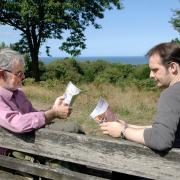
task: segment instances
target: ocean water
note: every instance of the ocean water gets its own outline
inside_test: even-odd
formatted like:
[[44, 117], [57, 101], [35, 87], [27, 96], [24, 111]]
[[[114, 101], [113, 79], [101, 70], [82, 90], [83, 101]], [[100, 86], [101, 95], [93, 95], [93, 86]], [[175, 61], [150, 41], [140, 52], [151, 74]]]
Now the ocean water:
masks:
[[[112, 63], [130, 64], [136, 65], [143, 64], [147, 64], [148, 62], [147, 58], [144, 56], [95, 56], [91, 57], [77, 57], [73, 58], [75, 59], [82, 62], [85, 61], [93, 61], [102, 60]], [[39, 57], [40, 60], [47, 64], [55, 60], [60, 60], [66, 58], [64, 57]]]

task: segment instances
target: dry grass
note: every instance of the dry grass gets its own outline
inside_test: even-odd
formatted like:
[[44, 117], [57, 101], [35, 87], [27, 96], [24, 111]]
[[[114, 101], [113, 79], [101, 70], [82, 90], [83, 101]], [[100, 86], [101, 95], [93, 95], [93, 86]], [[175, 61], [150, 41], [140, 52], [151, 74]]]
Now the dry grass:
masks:
[[[73, 112], [69, 118], [69, 121], [73, 121], [77, 122], [82, 125], [87, 134], [102, 136], [97, 123], [90, 119], [89, 115], [95, 107], [98, 101], [100, 96], [106, 99], [109, 103], [111, 107], [118, 117], [130, 123], [135, 124], [139, 124], [143, 125], [148, 124], [152, 122], [153, 114], [155, 113], [156, 105], [159, 94], [158, 92], [140, 91], [134, 87], [131, 87], [123, 89], [119, 87], [112, 85], [108, 85], [104, 84], [100, 85], [92, 84], [86, 84], [78, 86], [83, 89], [87, 91], [78, 96], [73, 106]], [[23, 87], [26, 94], [31, 101], [34, 106], [38, 109], [46, 109], [50, 107], [53, 103], [57, 96], [62, 95], [66, 87], [66, 85], [59, 84], [58, 86], [53, 89], [45, 88], [39, 85], [28, 85]]]

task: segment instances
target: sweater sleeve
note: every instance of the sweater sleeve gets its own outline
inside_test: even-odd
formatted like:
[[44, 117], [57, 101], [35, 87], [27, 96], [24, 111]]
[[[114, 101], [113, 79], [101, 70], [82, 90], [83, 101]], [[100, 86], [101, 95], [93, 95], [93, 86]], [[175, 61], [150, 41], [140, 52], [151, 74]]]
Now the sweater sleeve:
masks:
[[172, 148], [173, 144], [175, 140], [175, 133], [176, 133], [179, 121], [180, 115], [179, 109], [180, 105], [180, 98], [178, 97], [179, 93], [180, 92], [176, 92], [176, 89], [175, 90], [171, 88], [170, 88], [162, 92], [158, 103], [157, 111], [154, 122], [152, 126], [152, 128], [148, 128], [144, 130], [144, 136], [145, 144], [149, 147], [155, 150], [162, 151], [168, 150], [168, 149]]

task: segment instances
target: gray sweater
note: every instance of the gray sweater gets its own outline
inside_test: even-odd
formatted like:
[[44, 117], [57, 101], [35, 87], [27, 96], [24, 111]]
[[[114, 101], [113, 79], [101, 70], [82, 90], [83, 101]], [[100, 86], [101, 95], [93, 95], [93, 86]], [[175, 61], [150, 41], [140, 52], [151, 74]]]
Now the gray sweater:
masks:
[[149, 147], [155, 150], [162, 151], [168, 150], [173, 147], [180, 147], [180, 122], [179, 124], [180, 116], [180, 81], [172, 86], [169, 87], [162, 92], [158, 102], [157, 113], [156, 113], [154, 122], [152, 126], [152, 128], [146, 128], [144, 132], [144, 136], [145, 144]]

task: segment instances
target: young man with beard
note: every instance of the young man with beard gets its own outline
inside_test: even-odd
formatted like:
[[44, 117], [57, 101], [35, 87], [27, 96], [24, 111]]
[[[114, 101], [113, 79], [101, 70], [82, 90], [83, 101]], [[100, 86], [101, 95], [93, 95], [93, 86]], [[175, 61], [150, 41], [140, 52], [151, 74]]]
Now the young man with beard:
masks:
[[159, 151], [166, 151], [174, 147], [180, 147], [180, 45], [176, 43], [161, 43], [152, 48], [147, 54], [149, 58], [150, 78], [153, 78], [159, 87], [165, 88], [162, 92], [159, 99], [157, 107], [157, 112], [154, 121], [152, 125], [146, 126], [135, 125], [129, 124], [122, 120], [119, 120], [119, 122], [111, 122], [101, 123], [100, 127], [104, 134], [107, 134], [113, 137], [119, 137], [142, 144], [152, 149]]

